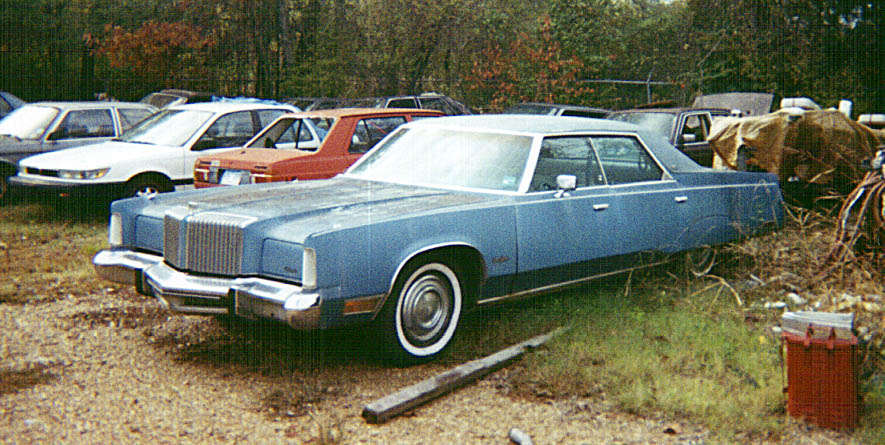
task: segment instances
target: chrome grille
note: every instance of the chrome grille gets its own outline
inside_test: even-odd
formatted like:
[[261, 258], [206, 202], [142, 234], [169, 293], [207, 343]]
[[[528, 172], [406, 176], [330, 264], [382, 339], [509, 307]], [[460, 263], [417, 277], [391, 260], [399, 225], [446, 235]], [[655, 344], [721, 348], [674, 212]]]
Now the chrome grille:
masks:
[[[169, 212], [164, 217], [164, 255], [167, 263], [178, 268], [196, 272], [232, 276], [240, 274], [243, 248], [243, 228], [256, 218], [218, 213], [200, 213], [188, 217]], [[181, 224], [184, 224], [184, 246], [181, 246]]]

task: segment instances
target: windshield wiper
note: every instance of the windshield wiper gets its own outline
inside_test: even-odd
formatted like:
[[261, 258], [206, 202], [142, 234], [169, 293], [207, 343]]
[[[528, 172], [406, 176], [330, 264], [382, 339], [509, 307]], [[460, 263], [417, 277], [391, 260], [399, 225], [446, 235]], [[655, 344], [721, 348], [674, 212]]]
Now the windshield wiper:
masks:
[[11, 138], [13, 138], [17, 140], [17, 141], [21, 141], [24, 140], [20, 137], [15, 135], [9, 134], [0, 134], [0, 137]]

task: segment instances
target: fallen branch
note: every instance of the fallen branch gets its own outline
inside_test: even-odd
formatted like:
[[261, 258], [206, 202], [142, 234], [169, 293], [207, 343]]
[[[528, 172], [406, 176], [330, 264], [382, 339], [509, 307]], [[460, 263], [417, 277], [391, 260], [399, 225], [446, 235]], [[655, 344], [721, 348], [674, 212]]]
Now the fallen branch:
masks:
[[469, 382], [511, 363], [527, 351], [538, 347], [563, 331], [561, 327], [547, 334], [534, 337], [528, 340], [495, 353], [481, 359], [474, 360], [410, 386], [375, 401], [365, 406], [361, 415], [370, 423], [382, 423], [392, 418], [439, 396], [447, 393]]

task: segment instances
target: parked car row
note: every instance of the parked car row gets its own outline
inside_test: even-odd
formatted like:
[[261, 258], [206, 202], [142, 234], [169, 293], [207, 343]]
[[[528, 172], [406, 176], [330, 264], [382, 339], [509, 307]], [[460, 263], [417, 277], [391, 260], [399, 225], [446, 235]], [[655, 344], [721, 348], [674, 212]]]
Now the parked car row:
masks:
[[199, 156], [241, 147], [257, 133], [283, 114], [298, 111], [292, 106], [233, 101], [187, 104], [167, 107], [142, 121], [123, 135], [110, 141], [32, 156], [19, 161], [19, 173], [10, 179], [10, 185], [39, 190], [51, 195], [117, 198], [127, 196], [151, 195], [174, 190], [175, 185], [192, 183], [193, 179], [193, 166]]
[[[158, 110], [153, 106], [141, 103], [111, 102], [36, 102], [21, 106], [0, 121], [0, 200], [7, 195], [8, 179], [16, 174], [18, 162], [23, 158], [40, 153], [54, 151], [98, 143], [119, 137], [134, 125]], [[64, 179], [75, 179], [77, 174], [67, 165], [58, 169], [57, 175]]]
[[[300, 129], [281, 133], [274, 152], [267, 152], [264, 140], [249, 144], [247, 152], [229, 154], [222, 158], [207, 158], [196, 161], [198, 157], [244, 147], [245, 142], [270, 123], [267, 113], [254, 117], [255, 111], [240, 110], [240, 117], [227, 117], [214, 127], [208, 126], [223, 114], [233, 113], [232, 109], [221, 110], [207, 121], [195, 119], [180, 127], [177, 120], [203, 113], [216, 113], [217, 105], [196, 106], [202, 103], [214, 104], [225, 99], [209, 93], [167, 88], [144, 97], [140, 103], [104, 102], [44, 103], [32, 104], [0, 125], [0, 134], [6, 135], [0, 161], [0, 199], [7, 194], [8, 185], [60, 196], [91, 196], [116, 197], [171, 191], [175, 186], [196, 181], [197, 187], [239, 182], [253, 182], [328, 177], [343, 171], [393, 127], [383, 125], [380, 133], [365, 125], [352, 127], [352, 134], [339, 136], [353, 138], [346, 154], [341, 151], [334, 162], [327, 154], [333, 149], [319, 147], [332, 121], [339, 121], [344, 125], [355, 121], [356, 115], [345, 117], [345, 111], [299, 120]], [[540, 114], [556, 116], [607, 117], [650, 126], [702, 165], [711, 166], [712, 153], [706, 140], [712, 118], [730, 113], [725, 109], [686, 109], [634, 110], [611, 113], [606, 109], [562, 104], [524, 103], [508, 109], [505, 114]], [[286, 101], [293, 107], [283, 109], [282, 113], [297, 111], [299, 106], [308, 111], [327, 109], [349, 110], [410, 109], [413, 113], [396, 112], [400, 123], [419, 117], [473, 113], [470, 108], [446, 96], [434, 92], [420, 95], [343, 99], [292, 98]], [[163, 110], [131, 134], [122, 133], [157, 110]], [[85, 145], [89, 148], [39, 156], [22, 161], [23, 157]], [[225, 122], [239, 120], [224, 130], [230, 134], [217, 135], [218, 129]], [[343, 151], [344, 143], [339, 141], [327, 145]], [[395, 118], [379, 116], [371, 117], [377, 123]], [[94, 145], [109, 139], [119, 139], [99, 147]], [[164, 146], [167, 150], [147, 149], [149, 145]], [[308, 173], [320, 165], [324, 166], [322, 172]], [[298, 130], [297, 140], [286, 142]], [[121, 148], [142, 145], [139, 149]], [[294, 143], [297, 150], [287, 150]]]

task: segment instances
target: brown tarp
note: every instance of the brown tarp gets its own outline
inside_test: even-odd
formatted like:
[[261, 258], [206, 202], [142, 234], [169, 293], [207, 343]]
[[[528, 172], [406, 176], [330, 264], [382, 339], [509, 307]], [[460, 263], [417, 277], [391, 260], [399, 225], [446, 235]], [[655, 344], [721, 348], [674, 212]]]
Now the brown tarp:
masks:
[[736, 169], [738, 162], [738, 151], [742, 146], [750, 147], [747, 165], [777, 174], [782, 183], [799, 181], [803, 183], [820, 185], [837, 190], [849, 190], [864, 177], [865, 173], [862, 162], [873, 157], [877, 147], [882, 144], [882, 137], [885, 133], [875, 131], [848, 118], [840, 112], [831, 110], [807, 111], [797, 116], [784, 109], [767, 115], [742, 118], [726, 118], [714, 122], [709, 141], [714, 153], [714, 167], [727, 167]]

